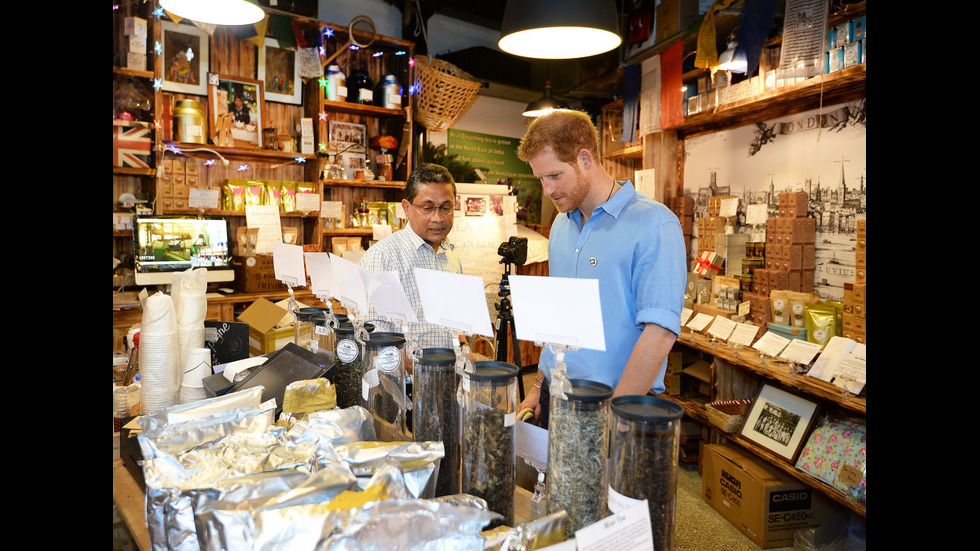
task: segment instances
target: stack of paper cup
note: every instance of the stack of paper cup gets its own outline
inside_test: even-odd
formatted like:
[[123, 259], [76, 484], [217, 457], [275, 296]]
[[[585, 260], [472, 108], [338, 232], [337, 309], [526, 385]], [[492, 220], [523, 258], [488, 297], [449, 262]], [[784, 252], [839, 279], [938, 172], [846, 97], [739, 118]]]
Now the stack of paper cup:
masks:
[[179, 385], [177, 327], [172, 297], [159, 292], [144, 300], [141, 322], [139, 345], [139, 365], [142, 390], [143, 414], [152, 414], [176, 404]]
[[180, 387], [180, 392], [179, 403], [183, 404], [205, 399], [207, 397], [203, 387], [203, 379], [212, 374], [211, 359], [211, 349], [202, 347], [193, 349], [188, 352], [188, 359], [184, 370]]
[[190, 351], [203, 347], [205, 343], [204, 338], [205, 334], [204, 321], [206, 316], [207, 302], [205, 294], [207, 283], [206, 278], [207, 272], [205, 268], [197, 268], [174, 274], [171, 294], [174, 301], [176, 316], [179, 353], [178, 364], [182, 369], [188, 363]]

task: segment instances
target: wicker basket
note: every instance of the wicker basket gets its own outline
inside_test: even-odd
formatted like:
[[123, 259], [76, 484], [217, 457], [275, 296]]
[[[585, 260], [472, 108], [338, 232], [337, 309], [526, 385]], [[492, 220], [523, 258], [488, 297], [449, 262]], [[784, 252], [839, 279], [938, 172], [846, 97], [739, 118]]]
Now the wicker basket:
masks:
[[710, 423], [727, 433], [732, 433], [738, 429], [741, 424], [743, 419], [751, 407], [752, 400], [734, 400], [730, 401], [712, 402], [705, 405], [707, 416]]
[[431, 59], [426, 56], [416, 56], [415, 72], [414, 119], [428, 130], [445, 131], [475, 102], [482, 84], [473, 77], [450, 63], [437, 59]]

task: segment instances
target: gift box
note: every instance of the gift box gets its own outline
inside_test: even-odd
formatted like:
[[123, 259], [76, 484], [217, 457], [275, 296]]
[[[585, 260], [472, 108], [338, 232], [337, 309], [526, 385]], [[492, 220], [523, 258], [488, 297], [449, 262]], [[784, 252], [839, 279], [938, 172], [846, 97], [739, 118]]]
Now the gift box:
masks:
[[699, 275], [706, 277], [710, 277], [718, 273], [723, 267], [725, 262], [725, 258], [716, 252], [712, 251], [703, 251], [694, 261], [693, 271]]

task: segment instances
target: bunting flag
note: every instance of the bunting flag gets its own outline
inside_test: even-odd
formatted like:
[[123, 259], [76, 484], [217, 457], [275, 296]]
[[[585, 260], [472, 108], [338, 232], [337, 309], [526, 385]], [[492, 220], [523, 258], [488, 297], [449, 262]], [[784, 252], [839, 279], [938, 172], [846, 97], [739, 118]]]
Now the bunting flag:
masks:
[[661, 101], [660, 122], [662, 128], [668, 128], [684, 122], [683, 108], [684, 94], [682, 90], [683, 84], [683, 41], [677, 40], [661, 54]]
[[295, 41], [295, 44], [299, 47], [303, 48], [310, 47], [310, 45], [305, 36], [304, 31], [300, 28], [295, 19], [291, 19], [290, 23]]
[[150, 129], [143, 127], [135, 127], [113, 126], [113, 166], [124, 167], [149, 168], [148, 163], [151, 151], [152, 143], [150, 136]]
[[711, 5], [705, 14], [700, 29], [697, 41], [697, 50], [694, 65], [699, 68], [711, 68], [718, 65], [718, 53], [716, 41], [716, 35], [715, 18], [721, 9], [727, 9], [738, 0], [718, 0]]
[[636, 141], [637, 111], [639, 100], [641, 79], [640, 64], [631, 64], [624, 67], [623, 78], [623, 91], [624, 89], [623, 102], [624, 108], [622, 118], [622, 136], [619, 141], [625, 143], [630, 143]]
[[740, 25], [736, 35], [737, 45], [735, 57], [743, 56], [747, 63], [746, 76], [751, 76], [758, 66], [761, 56], [763, 47], [766, 40], [776, 0], [746, 0], [740, 19]]
[[271, 35], [278, 41], [278, 47], [282, 49], [288, 49], [293, 48], [296, 44], [296, 39], [292, 23], [292, 18], [281, 14], [270, 14], [268, 20], [268, 26], [271, 30]]

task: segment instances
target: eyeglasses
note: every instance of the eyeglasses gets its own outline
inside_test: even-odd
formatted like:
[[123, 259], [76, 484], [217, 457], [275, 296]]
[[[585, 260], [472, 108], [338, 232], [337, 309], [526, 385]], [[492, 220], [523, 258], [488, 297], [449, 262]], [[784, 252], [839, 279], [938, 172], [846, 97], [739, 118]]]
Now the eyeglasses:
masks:
[[450, 214], [454, 210], [454, 205], [450, 204], [445, 204], [437, 207], [431, 204], [421, 205], [411, 204], [420, 210], [423, 214], [427, 215], [431, 215], [437, 209], [441, 214], [446, 215]]

